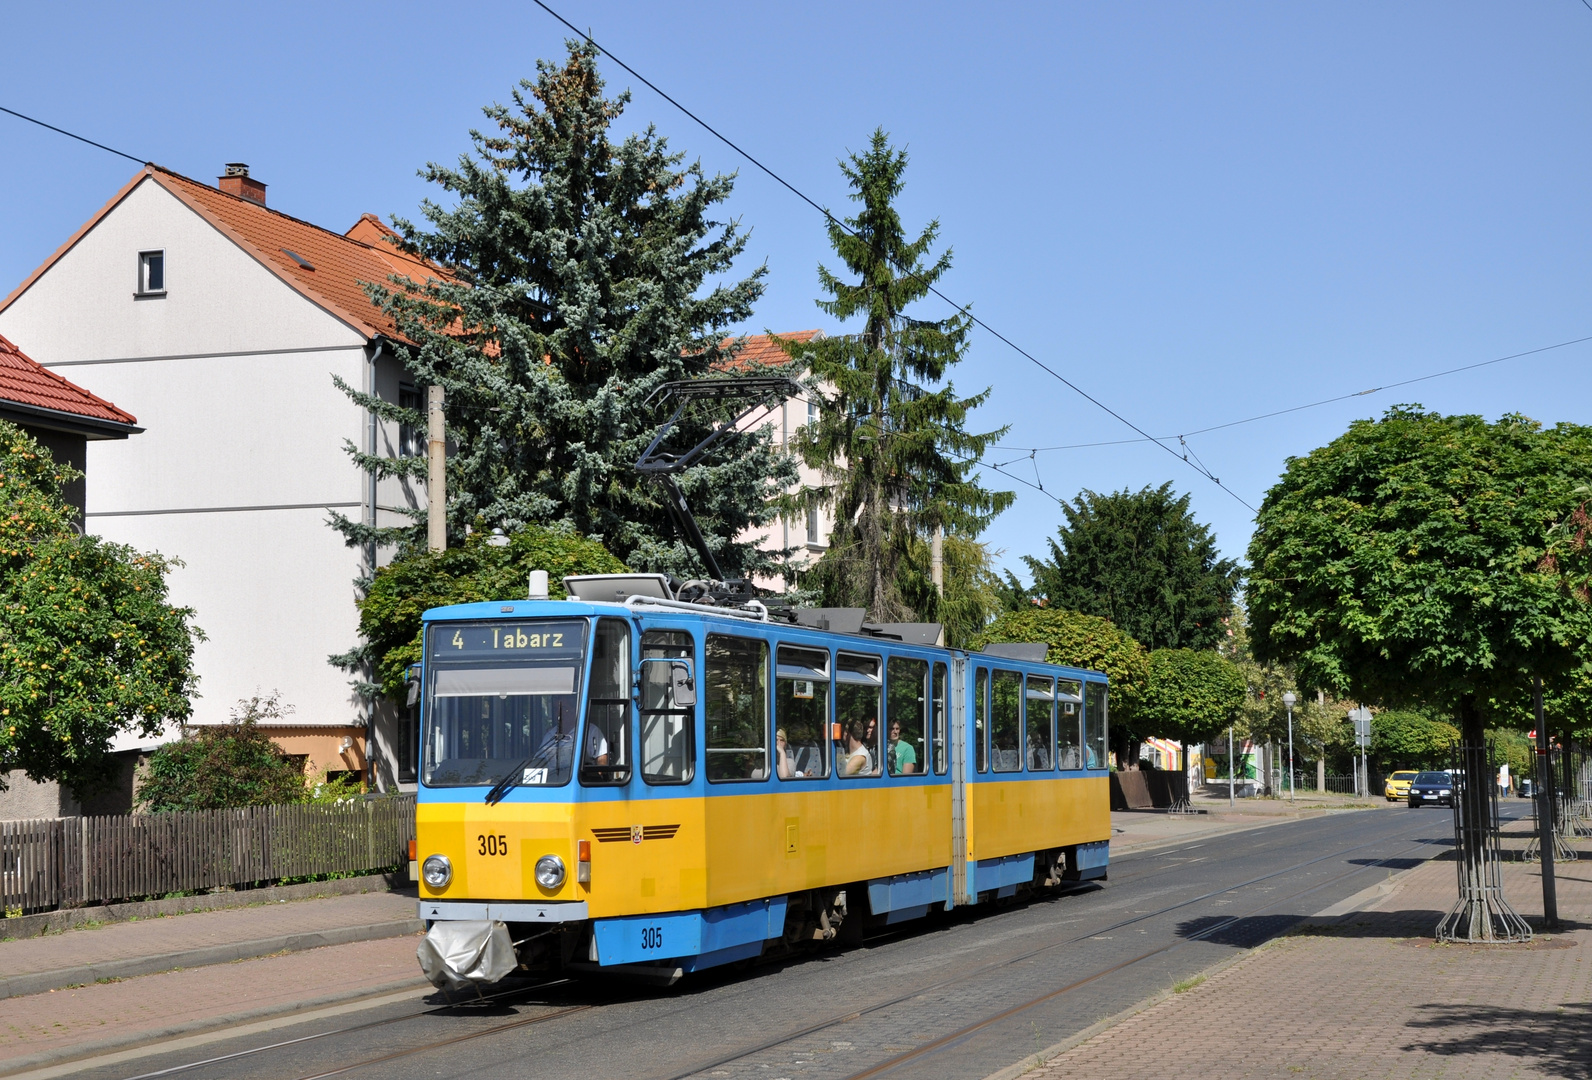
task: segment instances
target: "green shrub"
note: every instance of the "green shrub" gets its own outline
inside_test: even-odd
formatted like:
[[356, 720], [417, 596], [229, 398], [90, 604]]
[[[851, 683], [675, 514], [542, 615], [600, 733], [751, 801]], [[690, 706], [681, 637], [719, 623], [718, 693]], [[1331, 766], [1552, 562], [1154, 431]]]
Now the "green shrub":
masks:
[[261, 719], [279, 719], [284, 711], [276, 694], [241, 701], [228, 724], [189, 729], [182, 739], [158, 748], [150, 757], [138, 788], [138, 807], [145, 812], [212, 809], [305, 802], [308, 795], [302, 770], [294, 760], [286, 756], [258, 725]]

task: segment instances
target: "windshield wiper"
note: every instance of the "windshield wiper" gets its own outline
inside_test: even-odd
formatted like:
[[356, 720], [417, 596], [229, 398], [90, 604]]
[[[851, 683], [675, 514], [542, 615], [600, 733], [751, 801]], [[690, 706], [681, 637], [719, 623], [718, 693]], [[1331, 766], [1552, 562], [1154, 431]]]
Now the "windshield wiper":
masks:
[[485, 795], [484, 802], [488, 805], [494, 805], [502, 800], [510, 790], [522, 783], [525, 772], [537, 755], [534, 754], [523, 759], [500, 781]]

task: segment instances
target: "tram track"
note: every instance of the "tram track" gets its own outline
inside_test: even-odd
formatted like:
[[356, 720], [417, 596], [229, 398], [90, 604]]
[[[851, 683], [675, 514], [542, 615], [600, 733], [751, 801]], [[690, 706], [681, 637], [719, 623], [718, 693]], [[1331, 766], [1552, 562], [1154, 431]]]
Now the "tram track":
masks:
[[[1194, 896], [996, 961], [959, 970], [952, 975], [859, 1008], [853, 1008], [762, 1042], [670, 1075], [664, 1080], [683, 1080], [904, 1003], [912, 999], [1031, 960], [1042, 955], [1146, 921], [1390, 841], [1388, 837], [1340, 848], [1240, 882]], [[1361, 866], [1286, 897], [1272, 899], [1250, 911], [1226, 918], [1198, 933], [1096, 971], [1057, 990], [1035, 997], [919, 1048], [880, 1063], [848, 1079], [862, 1080], [918, 1059], [1008, 1017], [1154, 957], [1210, 937], [1242, 919], [1409, 856], [1413, 852], [1443, 841], [1425, 839], [1414, 842], [1397, 853]], [[296, 1080], [322, 1080], [452, 1047], [596, 1008], [587, 1004], [556, 1010], [350, 1062], [305, 1075]], [[458, 1008], [454, 1005], [333, 1031], [229, 1056], [240, 1057], [319, 1038]], [[208, 1063], [195, 1063], [129, 1079], [150, 1080]], [[1138, 881], [1177, 868], [1168, 867], [1132, 877]]]
[[[546, 982], [490, 993], [483, 993], [474, 998], [385, 1018], [328, 1030], [200, 1060], [136, 1075], [126, 1080], [155, 1080], [195, 1069], [236, 1061], [263, 1053], [301, 1045], [323, 1039], [351, 1034], [414, 1020], [427, 1015], [440, 1015], [464, 1008], [475, 1008], [484, 1003], [498, 1003], [567, 983], [569, 979], [554, 979]], [[592, 1006], [569, 1008], [537, 1016], [549, 1019]]]

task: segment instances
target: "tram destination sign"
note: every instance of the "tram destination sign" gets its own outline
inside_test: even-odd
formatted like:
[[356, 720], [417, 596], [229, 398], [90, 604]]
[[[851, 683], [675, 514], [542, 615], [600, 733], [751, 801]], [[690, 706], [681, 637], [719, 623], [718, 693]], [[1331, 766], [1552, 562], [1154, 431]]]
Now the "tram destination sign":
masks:
[[579, 620], [515, 620], [489, 623], [435, 623], [430, 626], [430, 655], [433, 660], [534, 658], [539, 659], [578, 659], [582, 654], [585, 623]]

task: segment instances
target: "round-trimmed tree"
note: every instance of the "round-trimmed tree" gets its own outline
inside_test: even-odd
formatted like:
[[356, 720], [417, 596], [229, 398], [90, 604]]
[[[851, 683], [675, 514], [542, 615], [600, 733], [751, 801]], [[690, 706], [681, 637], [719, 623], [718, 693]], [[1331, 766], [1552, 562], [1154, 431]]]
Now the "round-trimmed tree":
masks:
[[[1515, 414], [1490, 424], [1478, 415], [1449, 416], [1397, 406], [1378, 421], [1356, 421], [1342, 437], [1302, 458], [1293, 458], [1262, 504], [1249, 550], [1247, 597], [1255, 657], [1296, 664], [1301, 681], [1360, 701], [1433, 706], [1455, 716], [1465, 750], [1461, 766], [1466, 776], [1490, 783], [1485, 731], [1488, 702], [1518, 699], [1535, 677], [1560, 687], [1584, 664], [1592, 637], [1592, 595], [1584, 485], [1592, 472], [1592, 428], [1565, 423], [1549, 428]], [[1485, 884], [1485, 837], [1491, 825], [1481, 799], [1461, 799], [1465, 888], [1439, 934], [1474, 940], [1521, 932], [1518, 918]]]
[[1214, 652], [1188, 649], [1159, 649], [1148, 654], [1146, 686], [1135, 714], [1138, 726], [1149, 734], [1177, 741], [1184, 745], [1209, 742], [1233, 723], [1246, 695], [1246, 683], [1237, 665]]

